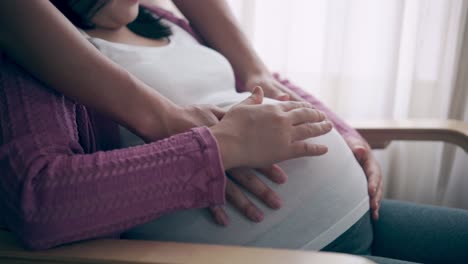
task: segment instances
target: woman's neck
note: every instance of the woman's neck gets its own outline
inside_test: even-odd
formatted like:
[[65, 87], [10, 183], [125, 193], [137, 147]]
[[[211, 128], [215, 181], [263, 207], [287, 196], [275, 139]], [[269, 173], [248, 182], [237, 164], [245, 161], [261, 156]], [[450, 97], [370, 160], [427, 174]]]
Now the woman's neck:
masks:
[[103, 28], [98, 27], [90, 30], [86, 30], [85, 32], [92, 37], [99, 38], [112, 42], [127, 44], [133, 45], [146, 46], [159, 47], [163, 46], [168, 45], [170, 41], [168, 38], [162, 39], [152, 39], [146, 38], [135, 33], [125, 26], [113, 29]]
[[109, 41], [116, 42], [125, 42], [125, 40], [128, 40], [134, 37], [135, 37], [135, 33], [134, 33], [125, 26], [121, 26], [123, 27], [109, 29], [109, 28], [96, 27], [96, 28], [90, 30], [86, 30], [86, 33], [93, 37], [101, 38]]

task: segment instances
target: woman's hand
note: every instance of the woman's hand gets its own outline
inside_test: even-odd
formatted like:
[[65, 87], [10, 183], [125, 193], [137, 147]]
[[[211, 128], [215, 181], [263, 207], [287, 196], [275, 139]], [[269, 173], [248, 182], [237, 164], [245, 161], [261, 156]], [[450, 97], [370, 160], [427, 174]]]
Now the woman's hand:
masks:
[[[383, 195], [383, 186], [382, 173], [379, 165], [366, 141], [355, 136], [344, 136], [345, 140], [363, 169], [367, 177], [368, 183], [368, 191], [370, 199], [370, 205], [373, 217], [376, 221], [379, 215], [378, 212], [380, 207], [380, 203]], [[262, 85], [265, 91], [265, 96], [279, 100], [305, 101], [301, 97], [291, 91], [279, 82], [269, 73], [262, 74], [251, 74], [245, 85], [248, 90], [257, 85]]]
[[325, 115], [305, 102], [283, 102], [272, 105], [262, 105], [263, 93], [261, 87], [256, 87], [250, 97], [230, 109], [219, 123], [212, 127], [211, 130], [218, 142], [224, 167], [228, 169], [238, 167], [250, 167], [257, 168], [266, 167], [279, 161], [305, 156], [312, 156], [323, 155], [328, 151], [326, 146], [304, 141], [307, 139], [328, 133], [332, 128], [332, 124], [325, 120]]
[[383, 194], [383, 179], [381, 169], [371, 150], [371, 149], [367, 142], [361, 138], [353, 136], [344, 137], [345, 140], [363, 169], [367, 177], [368, 185], [368, 191], [370, 199], [370, 205], [372, 213], [373, 219], [376, 220], [379, 218], [379, 213], [380, 205]]
[[[276, 105], [261, 105], [263, 94], [261, 88], [256, 88], [251, 96], [227, 112], [221, 121], [211, 129], [218, 141], [224, 165], [231, 177], [238, 183], [273, 209], [278, 209], [281, 205], [281, 198], [253, 173], [252, 168], [262, 168], [257, 170], [276, 183], [285, 183], [287, 176], [278, 165], [267, 165], [280, 161], [302, 156], [312, 156], [324, 154], [327, 150], [326, 146], [307, 143], [303, 141], [308, 138], [321, 135], [330, 131], [332, 127], [328, 121], [322, 122], [326, 119], [322, 112], [313, 109], [308, 103], [300, 102], [286, 102]], [[227, 199], [248, 218], [257, 223], [263, 219], [263, 214], [244, 194], [236, 184], [228, 180], [226, 191]], [[227, 215], [222, 207], [211, 207], [211, 211], [217, 223], [227, 225], [229, 220]]]
[[[253, 169], [245, 168], [236, 168], [228, 171], [228, 173], [232, 179], [251, 193], [272, 209], [279, 209], [282, 204], [282, 199], [255, 174]], [[262, 221], [264, 216], [262, 211], [246, 196], [236, 183], [229, 179], [228, 178], [226, 189], [226, 197], [229, 202], [249, 219], [255, 222], [259, 222]], [[277, 165], [272, 165], [271, 167], [258, 169], [256, 170], [261, 173], [274, 183], [279, 184], [286, 182], [287, 176], [283, 170]], [[209, 208], [216, 222], [221, 225], [226, 226], [229, 222], [229, 218], [222, 206], [217, 206]]]
[[[173, 118], [168, 133], [170, 135], [180, 133], [197, 126], [206, 126], [210, 127], [218, 123], [226, 112], [220, 108], [212, 105], [191, 105], [193, 106], [182, 107], [177, 110], [177, 116]], [[253, 170], [248, 168], [236, 168], [228, 171], [229, 175], [234, 179], [242, 186], [273, 209], [278, 209], [281, 204], [281, 200], [278, 195], [253, 173]], [[258, 222], [263, 219], [263, 213], [251, 202], [235, 182], [227, 178], [226, 194], [227, 200], [236, 208], [248, 218], [253, 221]], [[259, 172], [263, 174], [272, 181], [279, 184], [286, 182], [287, 176], [278, 165], [273, 165], [267, 168], [258, 169]], [[224, 209], [219, 205], [214, 207], [210, 207], [213, 217], [218, 224], [223, 225], [228, 225], [229, 219]]]

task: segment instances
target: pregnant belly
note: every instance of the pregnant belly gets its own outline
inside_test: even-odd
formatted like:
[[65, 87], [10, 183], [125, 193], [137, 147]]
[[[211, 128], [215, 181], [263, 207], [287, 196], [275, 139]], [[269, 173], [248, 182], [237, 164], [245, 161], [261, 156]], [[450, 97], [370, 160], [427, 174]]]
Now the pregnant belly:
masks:
[[[278, 163], [289, 176], [287, 183], [281, 185], [269, 184], [283, 199], [283, 207], [278, 210], [269, 209], [253, 196], [247, 194], [265, 214], [264, 220], [260, 223], [253, 223], [247, 219], [229, 204], [225, 206], [230, 219], [230, 224], [226, 227], [215, 225], [207, 209], [196, 209], [177, 212], [163, 216], [149, 223], [133, 229], [126, 233], [124, 237], [132, 239], [144, 239], [215, 244], [242, 245], [279, 248], [302, 249], [320, 249], [332, 241], [348, 229], [369, 209], [368, 202], [366, 177], [347, 145], [337, 131], [334, 130], [323, 136], [308, 140], [327, 145], [329, 149], [328, 153], [319, 157], [305, 157]], [[231, 103], [217, 104], [226, 108], [231, 107]], [[273, 99], [264, 103], [276, 103]], [[264, 182], [270, 182], [262, 176]], [[211, 103], [207, 100], [200, 103]]]

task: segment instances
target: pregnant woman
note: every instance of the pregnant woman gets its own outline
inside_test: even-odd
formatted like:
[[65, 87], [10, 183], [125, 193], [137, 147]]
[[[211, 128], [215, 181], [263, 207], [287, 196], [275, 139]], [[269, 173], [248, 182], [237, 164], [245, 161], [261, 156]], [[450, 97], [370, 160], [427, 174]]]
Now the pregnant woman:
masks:
[[[283, 200], [284, 205], [281, 210], [268, 210], [265, 206], [261, 208], [265, 215], [253, 216], [253, 220], [264, 220], [257, 224], [251, 222], [231, 207], [227, 207], [227, 213], [230, 217], [230, 223], [227, 227], [215, 226], [204, 210], [198, 209], [183, 211], [164, 216], [147, 225], [129, 232], [126, 236], [135, 238], [246, 245], [256, 246], [311, 249], [321, 249], [347, 230], [362, 217], [369, 209], [366, 178], [361, 167], [356, 161], [348, 146], [337, 132], [334, 130], [320, 138], [308, 139], [314, 143], [328, 146], [328, 153], [321, 157], [307, 157], [283, 162], [279, 164], [289, 178], [286, 184], [272, 187]], [[251, 93], [237, 93], [235, 87], [235, 79], [233, 71], [227, 59], [214, 50], [199, 44], [197, 40], [182, 28], [165, 19], [160, 22], [167, 24], [173, 34], [156, 40], [142, 39], [124, 26], [128, 23], [120, 24], [130, 37], [120, 42], [118, 33], [105, 27], [114, 23], [110, 18], [132, 17], [125, 12], [138, 13], [138, 5], [122, 1], [116, 1], [104, 6], [92, 17], [96, 27], [87, 31], [89, 40], [105, 55], [170, 100], [180, 106], [197, 105], [215, 105], [227, 111], [237, 103], [246, 99]], [[126, 129], [121, 128], [123, 148], [145, 143]], [[264, 97], [263, 104], [276, 105], [279, 101]]]
[[[334, 130], [326, 123], [310, 125], [315, 132], [305, 137], [307, 146], [315, 148], [314, 154], [323, 154], [328, 146], [328, 153], [319, 157], [303, 157], [292, 160], [283, 161], [278, 164], [289, 177], [285, 184], [269, 186], [283, 199], [281, 210], [271, 210], [259, 203], [263, 214], [250, 206], [246, 216], [261, 223], [252, 223], [231, 206], [226, 207], [229, 223], [220, 207], [213, 209], [219, 223], [227, 227], [213, 224], [206, 212], [201, 209], [193, 209], [154, 216], [134, 222], [139, 223], [158, 218], [149, 223], [126, 232], [124, 236], [129, 238], [248, 245], [283, 248], [329, 250], [360, 254], [371, 254], [417, 261], [435, 261], [451, 257], [458, 261], [466, 257], [462, 251], [468, 235], [466, 224], [468, 217], [466, 212], [461, 211], [386, 202], [382, 205], [381, 220], [371, 225], [366, 176], [344, 139]], [[216, 127], [229, 127], [236, 116], [249, 113], [245, 107], [254, 107], [263, 101], [262, 111], [275, 112], [280, 108], [286, 113], [288, 122], [302, 124], [308, 117], [309, 123], [324, 120], [322, 115], [304, 104], [280, 102], [271, 98], [263, 98], [261, 89], [255, 87], [254, 94], [235, 92], [236, 82], [231, 64], [236, 64], [235, 59], [228, 60], [216, 51], [202, 45], [170, 16], [161, 20], [139, 13], [138, 1], [53, 1], [66, 16], [84, 31], [89, 41], [105, 55], [177, 105], [185, 107], [195, 104], [215, 105], [228, 111], [219, 124], [211, 130], [217, 135]], [[138, 149], [129, 147], [143, 144], [143, 140], [123, 127], [120, 127], [122, 146], [127, 153], [116, 152], [115, 160], [126, 158], [121, 154], [128, 154], [133, 159]], [[265, 123], [250, 122], [250, 131], [263, 131], [262, 136], [267, 138], [283, 132], [279, 127], [264, 131]], [[226, 187], [229, 199], [236, 205], [249, 203], [249, 199], [238, 195], [232, 195], [235, 184], [229, 181]], [[249, 186], [245, 179], [258, 178], [236, 176], [238, 171], [232, 170], [228, 173], [238, 183]], [[225, 151], [237, 151], [233, 144], [223, 145], [220, 139], [219, 144], [221, 157], [227, 156]], [[289, 96], [266, 90], [270, 97], [284, 100]], [[450, 219], [454, 231], [450, 233], [442, 223]], [[277, 208], [281, 202], [274, 195], [270, 207]], [[260, 153], [253, 148], [236, 156]], [[125, 26], [139, 16], [138, 20], [129, 29]], [[404, 263], [397, 260], [378, 259], [390, 263]], [[307, 118], [302, 115], [294, 115], [300, 107], [301, 113], [308, 113]], [[271, 147], [272, 151], [283, 153], [285, 149]], [[163, 11], [155, 9], [156, 14], [163, 15]], [[256, 200], [256, 195], [247, 195], [252, 200]], [[51, 170], [59, 163], [50, 163]], [[447, 244], [451, 244], [449, 252], [445, 250]], [[423, 218], [430, 219], [426, 223], [420, 222]], [[74, 241], [73, 236], [63, 241]], [[186, 209], [200, 207], [187, 205]], [[309, 139], [313, 134], [322, 136]], [[49, 186], [46, 181], [39, 186]], [[255, 165], [270, 165], [266, 162]], [[205, 173], [205, 168], [200, 168], [201, 173]], [[231, 167], [224, 163], [225, 168]]]

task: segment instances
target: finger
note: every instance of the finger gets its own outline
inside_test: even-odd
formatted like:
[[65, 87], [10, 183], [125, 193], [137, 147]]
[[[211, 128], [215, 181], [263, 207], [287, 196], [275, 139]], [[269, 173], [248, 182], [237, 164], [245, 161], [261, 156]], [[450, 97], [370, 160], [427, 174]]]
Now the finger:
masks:
[[253, 90], [251, 95], [239, 104], [244, 105], [252, 105], [261, 104], [263, 100], [264, 94], [263, 90], [260, 86], [256, 86]]
[[380, 206], [381, 201], [383, 194], [383, 189], [381, 188], [379, 188], [375, 197], [373, 200], [374, 200], [374, 205], [373, 203], [372, 207], [374, 210], [378, 210]]
[[286, 101], [289, 99], [289, 95], [283, 92], [274, 86], [265, 86], [267, 87], [263, 87], [264, 91], [264, 96], [270, 98], [282, 101]]
[[372, 213], [373, 220], [377, 220], [379, 216], [378, 211], [379, 211], [380, 203], [383, 193], [383, 182], [380, 168], [377, 163], [373, 157], [367, 155], [364, 157], [365, 161], [363, 165], [364, 170], [368, 179], [368, 189], [370, 200], [370, 206]]
[[286, 112], [296, 109], [302, 108], [306, 108], [315, 109], [310, 103], [306, 102], [290, 101], [286, 101], [288, 102], [282, 102], [278, 104], [281, 108], [282, 110]]
[[303, 141], [297, 141], [293, 143], [292, 144], [291, 148], [292, 152], [292, 156], [298, 158], [296, 157], [311, 156], [317, 156], [325, 154], [328, 150], [327, 146], [323, 145], [315, 144], [309, 142]]
[[235, 185], [232, 181], [228, 180], [226, 187], [226, 196], [228, 201], [232, 203], [234, 207], [241, 211], [246, 217], [255, 222], [259, 222], [263, 220], [263, 214], [260, 209], [257, 208], [245, 195], [240, 189], [239, 187]]
[[274, 98], [280, 101], [287, 101], [291, 100], [291, 98], [290, 94], [284, 91], [280, 86], [276, 85], [275, 84], [273, 89], [275, 92], [276, 93]]
[[277, 82], [275, 85], [278, 89], [287, 94], [288, 94], [290, 102], [291, 101], [305, 101], [305, 100], [293, 91], [286, 87], [280, 83]]
[[299, 125], [293, 127], [292, 134], [292, 140], [295, 141], [304, 140], [312, 137], [316, 137], [322, 135], [323, 135], [331, 131], [333, 126], [332, 126], [331, 122], [327, 121], [323, 122], [317, 123], [306, 123]]
[[215, 106], [211, 106], [210, 108], [211, 112], [215, 115], [218, 120], [221, 120], [224, 116], [226, 112], [226, 111], [219, 107]]
[[379, 212], [381, 203], [381, 200], [383, 196], [383, 188], [380, 188], [378, 192], [377, 196], [375, 200], [376, 200], [376, 207], [373, 211], [373, 216], [374, 220], [378, 220], [379, 216]]
[[365, 160], [365, 156], [368, 154], [368, 150], [364, 146], [358, 145], [352, 148], [353, 153], [355, 157], [361, 165]]
[[379, 168], [377, 163], [372, 160], [373, 159], [366, 158], [365, 162], [363, 164], [363, 168], [368, 180], [368, 192], [370, 196], [375, 196], [378, 190], [379, 185], [379, 181], [381, 181], [381, 173], [380, 168]]
[[275, 164], [271, 166], [264, 168], [257, 168], [257, 170], [269, 179], [275, 183], [280, 184], [282, 184], [286, 182], [288, 178], [287, 174], [277, 165]]
[[274, 90], [276, 93], [276, 99], [282, 101], [287, 101], [291, 99], [291, 97], [289, 93], [283, 89], [282, 88], [280, 84], [274, 83], [273, 87], [275, 87], [271, 90]]
[[282, 202], [279, 196], [269, 187], [255, 174], [253, 170], [244, 168], [237, 169], [229, 170], [229, 174], [234, 178], [235, 178], [238, 183], [258, 198], [267, 205], [273, 209], [277, 209], [281, 207]]
[[216, 223], [223, 226], [227, 226], [229, 223], [229, 219], [223, 207], [219, 206], [213, 206], [209, 208], [209, 209]]
[[377, 210], [378, 206], [378, 202], [379, 202], [377, 198], [378, 192], [380, 191], [377, 191], [376, 195], [371, 197], [370, 200], [370, 207], [373, 211], [376, 210]]
[[377, 189], [377, 194], [375, 195], [376, 197], [377, 209], [381, 208], [380, 207], [381, 201], [383, 197], [383, 178], [381, 177], [380, 176], [379, 185]]
[[291, 121], [294, 125], [301, 124], [307, 122], [320, 122], [326, 119], [326, 118], [325, 114], [321, 111], [315, 109], [309, 108], [297, 108], [287, 112], [288, 119], [289, 117]]
[[280, 101], [288, 101], [290, 100], [290, 96], [288, 94], [282, 93], [278, 95], [273, 98]]
[[379, 212], [377, 209], [376, 211], [372, 211], [372, 217], [374, 221], [377, 221], [379, 218]]

